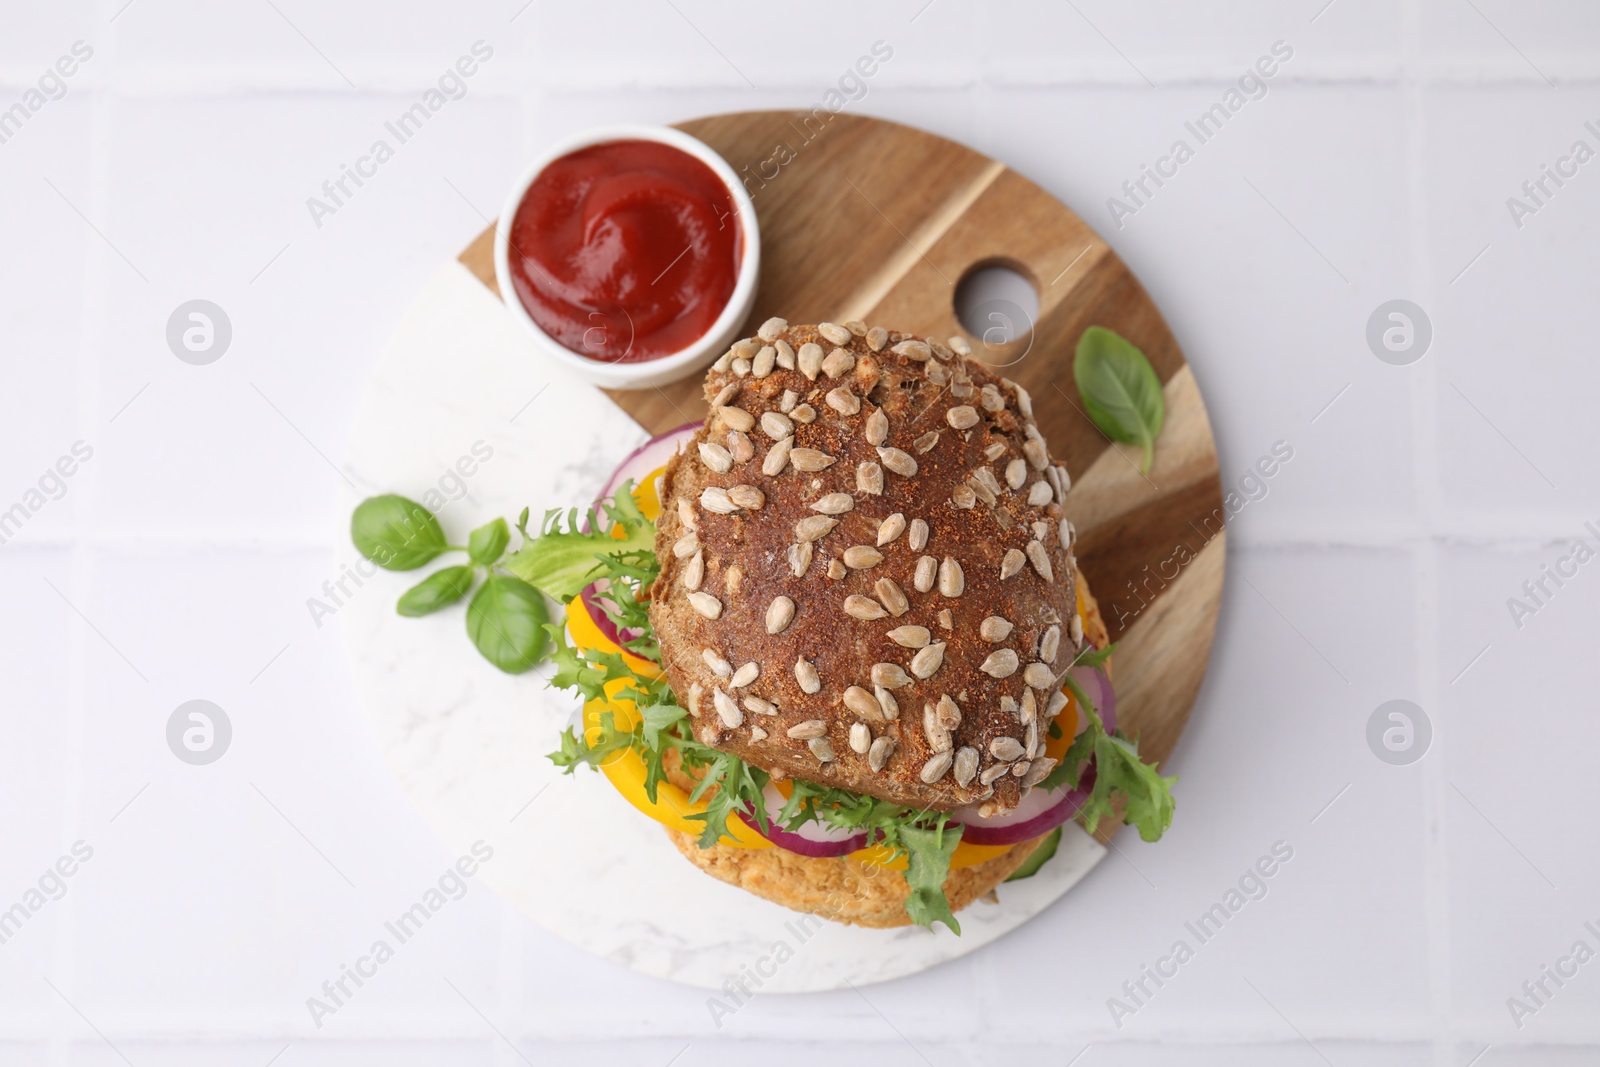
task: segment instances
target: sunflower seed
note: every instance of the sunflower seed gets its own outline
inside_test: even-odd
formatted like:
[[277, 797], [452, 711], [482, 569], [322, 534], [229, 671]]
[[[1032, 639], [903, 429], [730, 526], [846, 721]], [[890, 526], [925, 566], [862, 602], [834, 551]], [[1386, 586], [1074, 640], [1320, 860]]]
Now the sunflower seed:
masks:
[[868, 569], [883, 561], [883, 554], [873, 547], [862, 545], [848, 547], [843, 554], [843, 560], [846, 566], [855, 570]]
[[731, 365], [732, 372], [738, 377], [742, 378], [748, 375], [752, 367], [750, 359], [740, 357], [734, 359]]
[[1016, 716], [1018, 720], [1026, 726], [1037, 722], [1037, 700], [1032, 689], [1024, 688], [1023, 697], [1018, 708]]
[[950, 408], [945, 416], [949, 424], [957, 430], [964, 430], [972, 428], [980, 421], [980, 417], [974, 408], [968, 405], [962, 405]]
[[940, 562], [939, 569], [938, 584], [941, 595], [953, 598], [961, 596], [965, 588], [963, 567], [954, 558], [947, 556]]
[[759, 676], [759, 665], [753, 661], [743, 664], [735, 673], [729, 683], [730, 688], [741, 688], [749, 684]]
[[773, 599], [769, 605], [765, 617], [766, 630], [770, 634], [775, 635], [784, 631], [794, 619], [796, 612], [795, 602], [788, 596], [778, 596]]
[[1053, 625], [1046, 630], [1041, 640], [1039, 654], [1042, 661], [1053, 664], [1059, 651], [1061, 632], [1059, 625]]
[[970, 746], [964, 746], [956, 751], [953, 763], [954, 771], [954, 776], [958, 784], [964, 788], [969, 785], [977, 772], [979, 760], [979, 753], [977, 749]]
[[864, 722], [856, 722], [850, 727], [849, 736], [849, 745], [852, 751], [858, 754], [864, 755], [868, 753], [873, 740], [870, 727]]
[[872, 414], [868, 416], [864, 428], [865, 438], [868, 444], [876, 447], [883, 444], [887, 438], [889, 427], [889, 420], [881, 407], [874, 410]]
[[989, 752], [994, 758], [1008, 762], [1014, 761], [1022, 756], [1024, 751], [1022, 744], [1015, 738], [1007, 735], [1003, 735], [992, 740], [989, 746]]
[[1025, 738], [1025, 751], [1029, 760], [1033, 759], [1042, 752], [1037, 720], [1027, 723]]
[[820, 691], [821, 685], [820, 677], [814, 665], [803, 657], [799, 657], [796, 662], [794, 669], [797, 682], [802, 691], [808, 694], [814, 694]]
[[928, 380], [931, 384], [938, 386], [946, 385], [950, 378], [950, 372], [944, 365], [937, 363], [929, 364], [926, 371]]
[[955, 353], [964, 356], [969, 356], [973, 353], [970, 345], [964, 337], [960, 336], [953, 336], [948, 339], [948, 346]]
[[1013, 624], [1004, 618], [992, 615], [984, 619], [980, 626], [980, 634], [986, 641], [997, 643], [1006, 639], [1013, 630]]
[[891, 543], [905, 531], [907, 525], [904, 515], [900, 513], [895, 513], [886, 518], [880, 525], [876, 539], [877, 546], [881, 546]]
[[873, 741], [868, 753], [868, 764], [872, 771], [881, 772], [886, 764], [894, 748], [894, 741], [889, 736], [880, 736]]
[[790, 546], [788, 550], [788, 558], [792, 575], [797, 578], [804, 576], [813, 558], [813, 545], [809, 542], [802, 542]]
[[748, 510], [760, 510], [765, 504], [765, 495], [762, 490], [755, 486], [746, 484], [741, 484], [729, 488], [727, 494], [731, 501], [740, 508]]
[[837, 520], [827, 516], [817, 515], [804, 518], [797, 522], [794, 528], [795, 538], [801, 542], [810, 542], [815, 541], [829, 533], [837, 524]]
[[912, 339], [908, 339], [891, 346], [891, 352], [917, 362], [927, 362], [931, 356], [931, 349], [925, 342]]
[[1038, 520], [1031, 524], [1034, 539], [1045, 542], [1049, 535], [1051, 530], [1049, 522]]
[[761, 341], [770, 343], [775, 340], [782, 332], [788, 328], [788, 324], [786, 320], [780, 317], [771, 317], [765, 321], [757, 331], [757, 335]]
[[723, 387], [712, 401], [710, 406], [714, 409], [720, 408], [728, 404], [731, 399], [738, 393], [740, 386], [736, 383], [729, 383]]
[[815, 449], [807, 448], [793, 448], [790, 453], [790, 463], [798, 470], [804, 472], [816, 472], [824, 470], [836, 461], [833, 457]]
[[1004, 410], [1005, 406], [1005, 401], [998, 388], [991, 384], [986, 384], [981, 391], [982, 406], [989, 412], [994, 413]]
[[788, 737], [796, 739], [811, 739], [823, 737], [827, 734], [827, 725], [825, 721], [820, 719], [812, 719], [800, 722], [790, 727], [785, 731]]
[[887, 613], [879, 603], [868, 597], [854, 594], [847, 597], [844, 602], [842, 608], [845, 614], [857, 619], [868, 621], [885, 617]]
[[798, 351], [797, 358], [798, 367], [808, 380], [814, 381], [820, 372], [824, 356], [821, 346], [809, 342], [802, 345]]
[[947, 631], [953, 631], [953, 617], [949, 608], [941, 609], [938, 615], [938, 620], [941, 627]]
[[965, 399], [970, 398], [973, 394], [973, 387], [970, 380], [958, 379], [950, 387], [950, 392], [953, 397], [960, 399]]
[[829, 391], [825, 398], [827, 404], [842, 415], [849, 416], [855, 415], [860, 412], [861, 404], [860, 399], [847, 387], [841, 386]]
[[1075, 648], [1081, 646], [1083, 642], [1083, 625], [1081, 617], [1073, 615], [1069, 623], [1069, 636]]
[[821, 763], [827, 763], [835, 760], [835, 753], [830, 741], [824, 737], [810, 739], [807, 743], [808, 747], [813, 756]]
[[777, 441], [768, 451], [763, 461], [762, 473], [770, 477], [774, 477], [781, 473], [788, 464], [793, 438], [787, 437]]
[[1016, 394], [1017, 403], [1019, 410], [1025, 417], [1030, 419], [1034, 417], [1031, 395], [1020, 384], [1010, 383]]
[[[971, 480], [989, 491], [992, 497], [1000, 492], [1001, 488], [992, 468], [988, 466], [982, 466], [972, 471]], [[993, 501], [991, 498], [988, 502], [992, 505]]]
[[918, 466], [917, 461], [910, 455], [896, 448], [890, 447], [880, 447], [876, 450], [884, 466], [895, 473], [908, 478], [913, 477], [917, 474]]
[[778, 709], [772, 702], [756, 696], [746, 696], [742, 702], [745, 709], [753, 713], [768, 716], [776, 714]]
[[1025, 684], [1034, 689], [1044, 689], [1049, 688], [1055, 678], [1054, 670], [1048, 665], [1040, 662], [1030, 663], [1024, 670], [1023, 675]]
[[702, 650], [701, 657], [706, 666], [719, 678], [726, 680], [733, 676], [733, 669], [730, 663], [713, 649], [706, 648]]
[[1045, 711], [1045, 716], [1047, 720], [1056, 718], [1067, 704], [1068, 698], [1065, 692], [1057, 691], [1051, 697]]
[[848, 351], [842, 348], [835, 348], [823, 361], [821, 367], [824, 374], [831, 378], [840, 378], [849, 373], [855, 366], [855, 357]]
[[1069, 472], [1064, 465], [1057, 465], [1052, 469], [1056, 471], [1059, 479], [1059, 491], [1063, 497], [1071, 487], [1071, 477]]
[[863, 461], [858, 465], [856, 475], [857, 490], [870, 495], [881, 495], [883, 488], [883, 469], [878, 463], [870, 461]]
[[874, 583], [874, 589], [880, 600], [891, 615], [898, 617], [906, 614], [909, 609], [909, 602], [900, 586], [890, 577], [881, 577]]
[[1036, 438], [1031, 438], [1023, 444], [1022, 450], [1029, 463], [1037, 470], [1042, 471], [1049, 465], [1047, 452], [1043, 442]]
[[935, 706], [931, 702], [924, 705], [922, 726], [924, 734], [931, 748], [937, 751], [948, 751], [952, 746], [952, 740], [949, 731], [939, 723]]
[[881, 662], [873, 665], [871, 672], [872, 684], [891, 690], [902, 687], [911, 683], [912, 679], [897, 663]]
[[812, 510], [827, 515], [837, 515], [853, 510], [854, 500], [850, 494], [842, 492], [836, 492], [825, 495], [807, 506]]
[[938, 782], [951, 767], [953, 755], [947, 751], [935, 753], [924, 765], [919, 776], [924, 783], [931, 784]]
[[841, 324], [855, 337], [864, 337], [868, 329], [865, 323], [859, 320], [850, 320]]
[[882, 709], [876, 698], [864, 688], [859, 686], [850, 686], [844, 692], [842, 701], [848, 709], [865, 719], [878, 722], [882, 717]]
[[786, 341], [779, 339], [774, 342], [776, 353], [776, 365], [780, 368], [788, 370], [795, 370], [796, 362], [795, 351]]
[[917, 625], [904, 625], [889, 631], [887, 635], [891, 640], [902, 647], [919, 649], [928, 645], [931, 637], [930, 631], [925, 627]]
[[885, 719], [898, 719], [899, 706], [897, 701], [890, 690], [880, 685], [874, 685], [873, 694], [879, 705], [882, 714]]
[[750, 741], [753, 743], [763, 740], [769, 736], [767, 731], [759, 726], [752, 726], [750, 730]]
[[841, 580], [847, 575], [848, 570], [839, 559], [835, 558], [829, 561], [826, 572], [826, 576], [830, 579], [836, 581]]
[[848, 329], [839, 325], [829, 322], [825, 322], [817, 324], [817, 331], [823, 338], [836, 345], [844, 345], [850, 343], [852, 336]]
[[1007, 774], [1010, 769], [1010, 765], [1003, 762], [993, 764], [979, 775], [979, 780], [982, 785], [990, 786], [999, 778]]
[[953, 506], [959, 509], [970, 509], [975, 506], [977, 499], [974, 489], [968, 484], [958, 485], [952, 492], [950, 499]]
[[678, 538], [673, 545], [673, 553], [676, 558], [681, 559], [690, 557], [700, 549], [700, 545], [697, 534], [692, 531]]
[[736, 406], [723, 406], [716, 409], [716, 416], [722, 424], [733, 430], [747, 431], [753, 427], [755, 423], [754, 416], [744, 409]]
[[719, 618], [723, 609], [722, 603], [717, 597], [705, 592], [696, 591], [688, 593], [688, 599], [691, 606], [695, 611], [704, 617], [711, 619]]
[[991, 462], [997, 460], [1007, 452], [1007, 445], [1002, 441], [996, 441], [985, 448], [984, 452], [985, 458]]
[[761, 417], [760, 422], [762, 430], [766, 435], [776, 441], [793, 436], [793, 422], [786, 415], [776, 411], [766, 411]]
[[1019, 667], [1019, 659], [1017, 654], [1013, 649], [1005, 648], [994, 651], [984, 660], [979, 669], [992, 677], [999, 678], [1005, 678], [1014, 674]]
[[1000, 576], [1002, 580], [1009, 578], [1020, 572], [1027, 559], [1027, 557], [1023, 551], [1013, 548], [1007, 550], [1002, 561]]
[[1029, 542], [1026, 547], [1027, 558], [1041, 577], [1048, 582], [1053, 581], [1053, 569], [1047, 553], [1039, 541], [1035, 540]]
[[955, 730], [962, 722], [962, 713], [954, 699], [947, 694], [942, 694], [935, 708], [935, 719], [940, 726], [947, 730]]
[[911, 671], [919, 679], [927, 679], [932, 677], [942, 666], [946, 646], [946, 642], [935, 642], [918, 651], [911, 661]]
[[1023, 787], [1030, 787], [1038, 785], [1053, 770], [1057, 763], [1056, 759], [1045, 757], [1033, 759], [1029, 770], [1024, 776], [1022, 780]]
[[703, 463], [715, 473], [725, 473], [731, 469], [733, 462], [732, 454], [725, 448], [720, 445], [710, 442], [700, 442], [698, 446], [699, 453]]
[[713, 701], [716, 712], [723, 725], [730, 729], [739, 727], [743, 722], [744, 718], [743, 713], [731, 697], [719, 687], [713, 690]]
[[[1014, 763], [1011, 767], [1011, 774], [1016, 777], [1020, 778], [1025, 777], [1031, 768], [1031, 761], [1024, 759]], [[1024, 755], [1027, 755], [1025, 750]]]
[[752, 361], [751, 373], [754, 378], [762, 379], [771, 374], [776, 364], [776, 349], [769, 345], [761, 348]]
[[681, 576], [681, 580], [685, 590], [694, 591], [699, 589], [703, 581], [704, 573], [704, 561], [702, 552], [697, 551], [685, 566]]
[[798, 401], [799, 397], [798, 393], [793, 390], [785, 390], [780, 399], [779, 406], [779, 411], [786, 414], [793, 411]]
[[914, 551], [921, 551], [927, 545], [929, 534], [929, 528], [927, 522], [919, 518], [910, 521], [909, 528], [908, 546]]
[[937, 578], [938, 568], [938, 562], [934, 557], [925, 555], [918, 560], [914, 578], [914, 587], [919, 592], [925, 593], [933, 588]]
[[716, 360], [713, 365], [713, 370], [719, 372], [724, 372], [728, 370], [734, 357], [734, 350], [731, 349]]
[[1041, 480], [1035, 482], [1030, 488], [1027, 499], [1028, 505], [1036, 507], [1041, 507], [1050, 503], [1054, 496], [1052, 488], [1046, 481]]

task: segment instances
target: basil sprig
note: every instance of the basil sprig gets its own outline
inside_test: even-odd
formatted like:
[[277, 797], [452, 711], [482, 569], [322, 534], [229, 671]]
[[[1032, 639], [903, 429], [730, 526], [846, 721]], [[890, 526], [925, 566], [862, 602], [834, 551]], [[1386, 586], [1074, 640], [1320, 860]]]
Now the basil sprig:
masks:
[[1144, 450], [1140, 473], [1148, 473], [1153, 461], [1154, 445], [1165, 419], [1165, 402], [1160, 382], [1147, 358], [1136, 346], [1112, 330], [1092, 325], [1081, 335], [1076, 348], [1073, 372], [1085, 412], [1098, 428], [1112, 440], [1138, 445]]
[[[502, 570], [510, 540], [510, 526], [499, 517], [471, 532], [466, 548], [449, 544], [436, 516], [421, 504], [393, 493], [366, 499], [354, 511], [351, 526], [352, 540], [360, 553], [384, 569], [399, 571], [415, 569], [449, 551], [467, 551], [469, 563], [439, 569], [403, 594], [397, 604], [397, 613], [410, 617], [425, 616], [465, 599], [482, 573], [486, 578], [469, 601], [465, 624], [471, 640], [488, 661], [505, 673], [524, 673], [544, 659], [549, 645], [545, 628], [550, 618], [544, 598], [532, 585]], [[518, 527], [524, 528], [528, 517], [525, 510]]]

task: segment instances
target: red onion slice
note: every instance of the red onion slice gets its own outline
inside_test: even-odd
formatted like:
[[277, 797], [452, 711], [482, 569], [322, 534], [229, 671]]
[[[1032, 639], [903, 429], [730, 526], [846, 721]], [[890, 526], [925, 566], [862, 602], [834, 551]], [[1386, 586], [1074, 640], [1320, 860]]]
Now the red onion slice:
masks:
[[777, 846], [794, 853], [812, 858], [825, 858], [843, 856], [867, 846], [868, 834], [864, 831], [854, 831], [833, 827], [816, 820], [807, 821], [794, 831], [786, 830], [777, 824], [775, 817], [787, 801], [770, 782], [764, 790], [768, 828], [764, 833], [753, 813], [738, 812], [739, 817], [749, 826]]
[[[637, 483], [668, 462], [684, 443], [690, 440], [701, 424], [688, 424], [651, 439], [628, 455], [608, 479], [602, 494], [602, 499], [608, 498], [618, 491], [625, 480], [632, 479]], [[602, 579], [585, 588], [580, 595], [583, 605], [601, 634], [612, 643], [623, 647], [626, 641], [637, 639], [641, 634], [635, 630], [620, 631], [597, 600], [607, 587], [607, 583]], [[588, 529], [587, 521], [583, 528]]]
[[1115, 692], [1109, 679], [1101, 667], [1080, 666], [1069, 669], [1068, 673], [1078, 684], [1094, 705], [1107, 733], [1114, 733], [1117, 729]]

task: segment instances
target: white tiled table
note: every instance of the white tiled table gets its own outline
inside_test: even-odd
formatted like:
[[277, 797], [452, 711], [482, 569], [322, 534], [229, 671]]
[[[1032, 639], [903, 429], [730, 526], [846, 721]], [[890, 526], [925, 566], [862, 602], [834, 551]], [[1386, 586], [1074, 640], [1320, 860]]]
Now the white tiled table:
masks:
[[[1600, 261], [1600, 160], [1589, 163], [1518, 229], [1505, 202], [1600, 121], [1600, 11], [1588, 4], [1461, 0], [1123, 4], [829, 3], [761, 13], [727, 0], [565, 5], [499, 0], [447, 5], [110, 0], [9, 6], [0, 15], [0, 109], [81, 39], [95, 54], [0, 150], [0, 508], [9, 507], [80, 439], [94, 455], [1, 551], [0, 909], [10, 905], [80, 838], [95, 850], [65, 890], [0, 947], [0, 1064], [217, 1064], [616, 1062], [918, 1063], [1560, 1065], [1600, 1062], [1600, 962], [1589, 963], [1518, 1029], [1505, 1002], [1600, 921], [1596, 760], [1600, 566], [1586, 566], [1518, 630], [1505, 604], [1600, 513], [1593, 293]], [[715, 1028], [701, 992], [654, 982], [578, 953], [475, 886], [318, 1031], [304, 1000], [453, 859], [425, 828], [366, 736], [334, 626], [315, 627], [304, 604], [330, 575], [340, 454], [374, 353], [424, 279], [480, 229], [524, 158], [557, 135], [603, 121], [672, 121], [712, 111], [811, 104], [878, 39], [896, 51], [853, 109], [919, 124], [1003, 159], [1073, 204], [1129, 261], [1165, 312], [1204, 387], [1228, 480], [1282, 439], [1295, 457], [1233, 524], [1229, 582], [1210, 676], [1178, 755], [1180, 816], [1159, 848], [1119, 838], [1123, 851], [1023, 931], [955, 964], [859, 994], [761, 998]], [[1120, 231], [1103, 205], [1277, 39], [1295, 58]], [[477, 39], [495, 55], [450, 105], [319, 229], [304, 204]], [[1279, 839], [1296, 852], [1253, 903], [1118, 1030], [1105, 1005]], [[172, 758], [162, 732], [173, 707], [198, 696], [226, 707], [237, 735], [226, 761], [198, 770]], [[1417, 301], [1433, 319], [1434, 347], [1411, 367], [1382, 364], [1362, 339], [1368, 313], [1395, 296]], [[1408, 768], [1381, 764], [1363, 740], [1371, 710], [1397, 696], [1422, 704], [1436, 728], [1429, 754]], [[163, 340], [171, 310], [197, 296], [224, 306], [235, 328], [231, 350], [206, 368], [179, 363]]]

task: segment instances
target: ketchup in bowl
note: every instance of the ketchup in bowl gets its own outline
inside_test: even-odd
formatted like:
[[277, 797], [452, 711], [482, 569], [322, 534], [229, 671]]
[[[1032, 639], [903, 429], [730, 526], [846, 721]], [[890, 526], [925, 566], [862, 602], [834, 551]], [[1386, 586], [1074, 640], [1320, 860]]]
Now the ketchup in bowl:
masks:
[[733, 199], [726, 185], [709, 166], [684, 151], [656, 141], [618, 140], [585, 147], [554, 160], [541, 171], [520, 200], [509, 235], [508, 263], [512, 286], [519, 301], [542, 330], [561, 345], [592, 360], [610, 363], [642, 362], [667, 356], [693, 345], [716, 323], [735, 290], [744, 251]]

